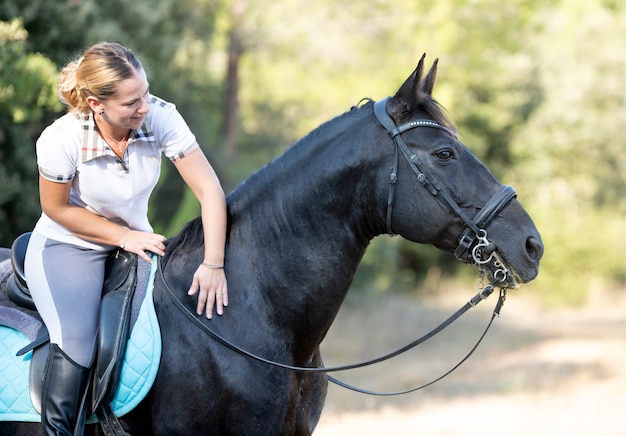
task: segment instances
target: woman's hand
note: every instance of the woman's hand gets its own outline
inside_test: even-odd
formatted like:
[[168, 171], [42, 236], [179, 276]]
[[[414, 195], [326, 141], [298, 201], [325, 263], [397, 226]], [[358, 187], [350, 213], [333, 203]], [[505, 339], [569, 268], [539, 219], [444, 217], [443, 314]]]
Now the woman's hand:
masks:
[[205, 312], [208, 319], [212, 318], [214, 305], [218, 315], [222, 315], [224, 307], [228, 306], [228, 293], [226, 277], [223, 268], [215, 268], [215, 266], [205, 266], [205, 264], [201, 264], [194, 274], [192, 284], [187, 295], [195, 295], [199, 290], [197, 308], [197, 314], [200, 315]]
[[125, 250], [136, 254], [143, 259], [152, 264], [152, 259], [148, 252], [163, 256], [165, 253], [165, 246], [164, 244], [166, 237], [162, 235], [149, 232], [136, 231], [128, 229], [124, 235], [119, 247]]
[[225, 197], [218, 178], [199, 146], [184, 158], [177, 160], [174, 164], [187, 184], [201, 204], [201, 213], [204, 235], [204, 254], [203, 258], [207, 263], [202, 263], [195, 272], [188, 294], [193, 296], [198, 292], [197, 312], [200, 316], [204, 311], [207, 318], [212, 319], [214, 306], [218, 315], [222, 315], [224, 307], [228, 305], [228, 292], [226, 279], [223, 268], [226, 234], [226, 226], [227, 218]]
[[164, 242], [166, 238], [162, 235], [146, 232], [131, 230], [98, 215], [87, 208], [70, 204], [71, 182], [61, 183], [49, 181], [40, 175], [40, 199], [43, 212], [50, 218], [70, 231], [79, 238], [99, 244], [110, 246], [118, 246], [125, 250], [136, 254], [145, 260], [151, 263], [151, 256], [146, 252], [150, 252], [163, 256], [165, 248]]

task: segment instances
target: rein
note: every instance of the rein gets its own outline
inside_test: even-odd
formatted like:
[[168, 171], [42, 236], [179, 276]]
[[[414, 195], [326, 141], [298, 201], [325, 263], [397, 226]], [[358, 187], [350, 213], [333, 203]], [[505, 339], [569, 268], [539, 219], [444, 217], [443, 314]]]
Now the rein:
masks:
[[[446, 372], [429, 382], [419, 386], [400, 391], [386, 392], [374, 391], [356, 387], [341, 381], [328, 375], [329, 380], [340, 386], [360, 393], [378, 396], [394, 396], [408, 394], [425, 388], [441, 380], [449, 375], [462, 365], [474, 352], [478, 347], [486, 335], [496, 317], [500, 315], [500, 312], [506, 298], [506, 288], [501, 288], [499, 297], [490, 319], [485, 329], [475, 344], [465, 356], [459, 362]], [[469, 304], [471, 307], [472, 301], [476, 296], [447, 320], [443, 323], [449, 322], [450, 323], [463, 313], [470, 308], [464, 309]], [[444, 328], [442, 323], [440, 326], [423, 337], [425, 342], [427, 336], [436, 334]], [[490, 284], [481, 291], [477, 296], [490, 287], [491, 289], [488, 293], [490, 295], [494, 287]]]
[[290, 365], [273, 361], [254, 354], [234, 344], [216, 332], [200, 320], [199, 316], [195, 314], [182, 303], [166, 282], [160, 257], [157, 277], [177, 308], [195, 325], [206, 334], [229, 349], [260, 362], [288, 370], [309, 373], [328, 373], [360, 368], [383, 362], [406, 352], [428, 340], [446, 328], [466, 312], [491, 295], [496, 286], [500, 288], [500, 294], [489, 323], [476, 343], [461, 361], [445, 373], [432, 381], [417, 387], [401, 391], [391, 392], [380, 392], [367, 390], [350, 385], [327, 374], [328, 380], [340, 386], [358, 392], [372, 395], [385, 396], [400, 395], [416, 391], [431, 385], [449, 375], [470, 357], [482, 341], [495, 319], [499, 314], [506, 298], [506, 290], [516, 285], [515, 278], [498, 254], [495, 245], [488, 240], [485, 228], [489, 223], [517, 194], [511, 186], [502, 186], [487, 202], [474, 218], [470, 219], [456, 202], [440, 184], [437, 180], [431, 177], [424, 171], [422, 162], [413, 154], [400, 135], [409, 130], [420, 127], [438, 128], [457, 138], [457, 131], [428, 119], [413, 120], [396, 128], [386, 109], [387, 99], [374, 103], [374, 111], [378, 120], [387, 131], [395, 146], [395, 159], [390, 179], [387, 207], [387, 232], [393, 236], [391, 222], [399, 157], [401, 152], [420, 183], [434, 196], [446, 203], [463, 221], [466, 226], [454, 254], [458, 259], [474, 263], [479, 267], [481, 282], [485, 272], [491, 273], [491, 281], [462, 307], [435, 328], [402, 348], [377, 358], [353, 364], [331, 367], [304, 367]]
[[[362, 389], [343, 382], [329, 375], [326, 377], [333, 383], [357, 392], [373, 395], [386, 396], [406, 394], [426, 387], [444, 378], [456, 369], [471, 356], [483, 339], [495, 319], [499, 314], [506, 298], [506, 287], [499, 284], [501, 280], [495, 279], [482, 289], [463, 306], [452, 315], [432, 330], [409, 344], [397, 350], [377, 358], [353, 364], [325, 368], [321, 367], [306, 367], [294, 366], [273, 361], [254, 354], [234, 344], [213, 330], [201, 321], [200, 317], [186, 307], [171, 289], [164, 277], [161, 257], [159, 257], [156, 277], [161, 283], [174, 304], [196, 327], [215, 340], [233, 351], [263, 363], [293, 371], [313, 373], [326, 373], [361, 368], [385, 361], [397, 356], [423, 343], [443, 330], [466, 312], [491, 295], [496, 286], [500, 286], [500, 295], [490, 321], [483, 333], [467, 355], [456, 365], [450, 370], [429, 383], [408, 390], [393, 392], [378, 392]], [[506, 277], [506, 270], [500, 270], [504, 272], [503, 277]]]

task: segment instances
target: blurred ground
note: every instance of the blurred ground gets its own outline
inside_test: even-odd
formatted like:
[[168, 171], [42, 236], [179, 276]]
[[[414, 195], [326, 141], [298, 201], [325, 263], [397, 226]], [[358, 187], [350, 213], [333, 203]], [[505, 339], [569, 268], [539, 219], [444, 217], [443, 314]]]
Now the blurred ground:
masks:
[[[523, 288], [509, 293], [500, 318], [496, 319], [489, 333], [472, 357], [448, 377], [421, 391], [397, 397], [377, 397], [356, 393], [331, 384], [323, 416], [313, 436], [348, 435], [528, 435], [609, 436], [626, 434], [626, 292], [604, 293], [598, 291], [582, 309], [547, 309], [523, 293]], [[462, 306], [474, 293], [450, 291], [443, 297], [393, 296], [361, 308], [349, 303], [343, 306], [322, 347], [326, 366], [344, 364], [379, 356], [409, 343], [434, 327]], [[495, 294], [471, 310], [447, 330], [408, 354], [371, 368], [333, 374], [339, 379], [368, 389], [392, 391], [415, 386], [433, 379], [450, 369], [469, 351], [486, 326], [496, 302]]]

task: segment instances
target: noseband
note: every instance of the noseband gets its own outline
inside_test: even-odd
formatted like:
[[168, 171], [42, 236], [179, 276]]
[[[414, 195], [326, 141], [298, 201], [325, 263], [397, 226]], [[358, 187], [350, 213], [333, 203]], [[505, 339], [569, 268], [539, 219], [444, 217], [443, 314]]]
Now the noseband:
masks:
[[[434, 196], [448, 205], [465, 224], [465, 229], [462, 234], [454, 253], [459, 260], [480, 265], [493, 261], [496, 247], [487, 238], [486, 227], [499, 212], [503, 210], [516, 195], [515, 190], [509, 186], [502, 186], [487, 202], [474, 218], [470, 219], [457, 203], [435, 178], [431, 177], [424, 169], [424, 165], [410, 149], [402, 139], [401, 134], [414, 128], [425, 127], [440, 129], [457, 139], [457, 131], [428, 119], [420, 119], [411, 121], [397, 127], [387, 112], [386, 107], [389, 97], [374, 104], [374, 111], [378, 120], [387, 131], [395, 146], [395, 160], [390, 177], [387, 207], [387, 233], [394, 236], [391, 226], [395, 186], [397, 180], [398, 156], [400, 151], [419, 182]], [[498, 278], [503, 281], [508, 274], [504, 268], [503, 276]], [[471, 246], [475, 247], [470, 251]]]

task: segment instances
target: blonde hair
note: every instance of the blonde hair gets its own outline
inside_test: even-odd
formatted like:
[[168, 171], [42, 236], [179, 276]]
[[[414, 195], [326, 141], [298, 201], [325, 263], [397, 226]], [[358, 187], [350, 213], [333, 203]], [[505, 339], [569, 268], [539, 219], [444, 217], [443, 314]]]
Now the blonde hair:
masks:
[[89, 113], [91, 109], [86, 100], [90, 95], [103, 102], [117, 94], [116, 83], [133, 76], [134, 72], [143, 68], [140, 62], [133, 52], [118, 43], [101, 42], [86, 49], [82, 57], [69, 63], [62, 69], [58, 84], [58, 94], [61, 101], [66, 105], [69, 112]]

